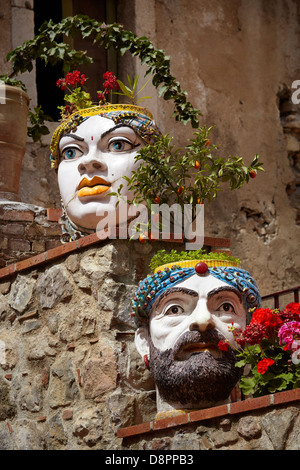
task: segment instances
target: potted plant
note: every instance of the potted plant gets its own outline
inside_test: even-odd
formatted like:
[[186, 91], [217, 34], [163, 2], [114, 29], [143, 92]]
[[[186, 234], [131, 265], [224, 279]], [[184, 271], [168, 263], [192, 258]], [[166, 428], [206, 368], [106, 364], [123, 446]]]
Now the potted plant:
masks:
[[168, 253], [164, 249], [156, 252], [156, 253], [151, 259], [149, 266], [152, 272], [156, 273], [157, 271], [162, 270], [166, 267], [170, 267], [179, 263], [181, 267], [195, 267], [197, 263], [205, 262], [209, 268], [215, 266], [224, 267], [239, 267], [240, 263], [239, 259], [225, 253], [219, 252], [211, 252], [207, 253], [204, 249], [185, 251], [178, 251], [173, 249]]
[[226, 342], [218, 346], [222, 349], [232, 347], [237, 350], [238, 361], [235, 366], [244, 369], [244, 374], [241, 379], [239, 386], [244, 395], [256, 397], [277, 392], [294, 389], [300, 387], [300, 303], [292, 303], [287, 305], [283, 310], [264, 308], [259, 308], [254, 311], [250, 322], [243, 331], [232, 329], [238, 348]]

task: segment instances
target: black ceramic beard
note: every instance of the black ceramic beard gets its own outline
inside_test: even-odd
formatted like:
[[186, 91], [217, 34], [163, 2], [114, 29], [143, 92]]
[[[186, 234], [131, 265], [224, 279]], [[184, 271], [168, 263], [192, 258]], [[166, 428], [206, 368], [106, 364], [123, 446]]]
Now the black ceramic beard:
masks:
[[153, 344], [152, 340], [150, 340], [150, 369], [153, 375], [161, 397], [168, 402], [196, 405], [201, 402], [208, 403], [223, 401], [227, 399], [230, 393], [240, 378], [242, 373], [242, 369], [235, 367], [236, 356], [232, 348], [227, 351], [222, 351], [221, 357], [216, 358], [208, 351], [192, 353], [187, 359], [180, 360], [180, 353], [184, 348], [193, 343], [214, 345], [217, 352], [218, 348], [218, 341], [226, 339], [217, 330], [213, 329], [201, 333], [200, 331], [190, 331], [182, 335], [177, 341], [173, 348], [163, 351], [159, 351]]

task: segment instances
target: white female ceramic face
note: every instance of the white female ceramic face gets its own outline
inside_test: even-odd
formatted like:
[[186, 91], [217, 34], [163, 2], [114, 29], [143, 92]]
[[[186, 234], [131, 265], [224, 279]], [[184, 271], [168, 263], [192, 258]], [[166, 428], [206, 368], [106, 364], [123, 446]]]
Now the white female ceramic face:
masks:
[[[199, 276], [196, 274], [182, 282], [178, 283], [172, 288], [166, 290], [163, 295], [159, 298], [155, 308], [151, 312], [149, 325], [151, 338], [153, 343], [160, 351], [164, 351], [173, 347], [180, 336], [188, 331], [197, 330], [203, 332], [211, 327], [217, 330], [234, 345], [233, 333], [227, 329], [231, 326], [244, 329], [246, 325], [246, 312], [239, 291], [211, 275]], [[142, 342], [139, 341], [138, 336], [142, 329], [137, 330], [137, 347], [142, 355], [148, 353], [147, 334], [142, 333]], [[212, 350], [211, 353], [218, 356], [218, 351]], [[189, 353], [193, 353], [192, 348]]]
[[115, 125], [114, 121], [100, 116], [92, 116], [79, 125], [76, 130], [64, 135], [60, 140], [59, 147], [61, 160], [58, 169], [58, 183], [64, 206], [71, 221], [80, 226], [89, 229], [96, 229], [98, 222], [103, 219], [107, 220], [108, 215], [112, 215], [112, 225], [115, 220], [117, 196], [108, 196], [108, 192], [117, 192], [120, 184], [124, 184], [120, 195], [130, 197], [126, 183], [122, 176], [130, 177], [132, 172], [138, 165], [135, 161], [135, 157], [138, 151], [144, 144], [140, 137], [130, 127], [123, 125]]

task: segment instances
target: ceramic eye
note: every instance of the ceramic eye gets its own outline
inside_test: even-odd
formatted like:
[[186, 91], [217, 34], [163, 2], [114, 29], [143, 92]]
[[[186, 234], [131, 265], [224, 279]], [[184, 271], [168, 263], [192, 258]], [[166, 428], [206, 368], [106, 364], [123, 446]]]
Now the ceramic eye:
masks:
[[226, 313], [235, 313], [235, 310], [231, 303], [226, 302], [222, 304], [217, 310], [218, 311]]
[[134, 148], [134, 144], [128, 140], [122, 139], [115, 139], [117, 140], [112, 140], [109, 142], [108, 149], [111, 152], [121, 152], [130, 151]]
[[82, 151], [75, 147], [66, 147], [62, 152], [63, 159], [70, 160], [80, 157], [83, 153]]
[[184, 309], [180, 306], [178, 305], [174, 305], [172, 306], [171, 306], [166, 310], [165, 315], [169, 315], [171, 314], [176, 315], [184, 313]]

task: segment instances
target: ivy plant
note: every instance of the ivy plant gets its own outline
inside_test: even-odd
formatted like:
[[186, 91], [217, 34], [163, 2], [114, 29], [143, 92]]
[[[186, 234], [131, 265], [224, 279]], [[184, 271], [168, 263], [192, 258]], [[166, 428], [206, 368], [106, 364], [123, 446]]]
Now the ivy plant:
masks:
[[153, 74], [152, 83], [158, 90], [159, 95], [165, 99], [174, 101], [174, 117], [185, 124], [189, 122], [196, 129], [199, 125], [198, 117], [201, 113], [186, 99], [187, 93], [181, 89], [180, 84], [170, 72], [170, 57], [165, 55], [163, 50], [155, 48], [150, 40], [146, 36], [138, 37], [132, 32], [124, 29], [122, 25], [115, 23], [107, 25], [85, 15], [78, 15], [65, 18], [60, 23], [54, 23], [51, 19], [40, 27], [39, 32], [34, 38], [25, 42], [8, 54], [7, 59], [12, 65], [11, 77], [23, 72], [32, 70], [34, 61], [39, 58], [47, 64], [63, 63], [64, 72], [68, 72], [81, 65], [93, 62], [92, 58], [87, 56], [86, 52], [73, 49], [68, 43], [62, 42], [62, 37], [74, 37], [78, 35], [100, 47], [114, 47], [123, 55], [127, 52], [139, 57], [142, 63], [147, 66], [146, 75]]

